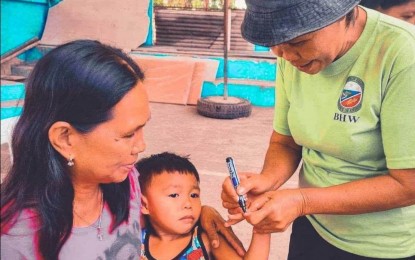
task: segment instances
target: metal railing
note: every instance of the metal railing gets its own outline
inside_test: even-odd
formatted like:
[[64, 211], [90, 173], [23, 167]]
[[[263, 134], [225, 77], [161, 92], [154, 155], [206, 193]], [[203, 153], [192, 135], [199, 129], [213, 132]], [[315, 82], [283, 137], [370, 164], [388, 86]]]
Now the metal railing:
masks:
[[[212, 10], [223, 10], [224, 0], [154, 0], [154, 6], [161, 7], [170, 8], [185, 9], [189, 9]], [[229, 8], [234, 9], [245, 9], [245, 0], [229, 0]]]

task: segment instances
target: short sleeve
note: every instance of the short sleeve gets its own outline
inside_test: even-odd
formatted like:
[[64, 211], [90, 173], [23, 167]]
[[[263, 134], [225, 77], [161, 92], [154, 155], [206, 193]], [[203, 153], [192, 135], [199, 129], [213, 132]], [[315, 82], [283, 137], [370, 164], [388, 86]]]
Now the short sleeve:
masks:
[[382, 104], [381, 113], [381, 124], [382, 138], [387, 165], [388, 169], [404, 169], [415, 168], [415, 64], [411, 65], [395, 75], [392, 75]]
[[277, 72], [276, 84], [275, 89], [276, 87], [275, 95], [276, 93], [275, 100], [275, 106], [273, 126], [275, 131], [281, 134], [291, 136], [291, 133], [289, 129], [287, 117], [288, 112], [289, 108], [289, 103], [286, 90], [284, 72], [285, 67], [284, 64], [284, 60], [278, 58], [277, 63]]

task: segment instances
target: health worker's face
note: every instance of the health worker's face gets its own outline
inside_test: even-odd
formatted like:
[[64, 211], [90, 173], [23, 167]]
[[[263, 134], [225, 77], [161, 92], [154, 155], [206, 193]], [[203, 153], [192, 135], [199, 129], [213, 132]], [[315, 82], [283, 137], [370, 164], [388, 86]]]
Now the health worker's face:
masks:
[[159, 235], [184, 235], [190, 232], [198, 220], [201, 211], [200, 188], [195, 176], [190, 173], [180, 173], [176, 172], [170, 173], [164, 172], [161, 174], [153, 176], [149, 186], [146, 190], [142, 197], [143, 201], [142, 213], [149, 215], [152, 226]]
[[306, 34], [284, 43], [271, 47], [271, 51], [278, 57], [282, 58], [289, 62], [299, 70], [308, 74], [315, 74], [321, 71], [342, 55], [344, 54], [347, 48], [346, 39], [346, 30], [347, 30], [344, 19], [343, 19], [317, 31]]
[[397, 5], [387, 9], [378, 8], [377, 10], [383, 13], [403, 20], [408, 22], [412, 24], [415, 24], [415, 1], [409, 1], [400, 5]]
[[74, 145], [74, 165], [70, 168], [74, 177], [74, 181], [85, 184], [106, 183], [116, 183], [124, 181], [138, 159], [138, 154], [145, 150], [145, 143], [143, 137], [143, 128], [150, 117], [148, 97], [142, 82], [140, 82], [135, 86], [113, 107], [111, 119], [99, 125], [89, 133], [78, 133], [76, 145]]

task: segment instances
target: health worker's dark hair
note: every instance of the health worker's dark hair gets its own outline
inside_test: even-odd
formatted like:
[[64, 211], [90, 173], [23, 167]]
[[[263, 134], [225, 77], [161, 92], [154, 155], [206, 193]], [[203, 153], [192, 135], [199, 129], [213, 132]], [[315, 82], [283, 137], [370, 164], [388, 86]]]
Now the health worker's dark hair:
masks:
[[346, 27], [348, 27], [352, 24], [354, 24], [357, 18], [357, 15], [356, 8], [353, 8], [352, 10], [347, 13], [345, 17]]

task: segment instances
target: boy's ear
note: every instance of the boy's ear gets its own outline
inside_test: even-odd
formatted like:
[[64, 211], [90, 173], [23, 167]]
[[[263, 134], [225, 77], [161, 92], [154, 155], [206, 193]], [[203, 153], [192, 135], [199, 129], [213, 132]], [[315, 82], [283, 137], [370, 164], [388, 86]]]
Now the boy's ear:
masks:
[[141, 213], [147, 215], [151, 214], [149, 212], [148, 205], [148, 201], [146, 197], [147, 196], [142, 195], [141, 198]]
[[60, 153], [63, 157], [67, 158], [76, 156], [73, 153], [73, 139], [77, 133], [74, 129], [69, 123], [62, 121], [58, 121], [51, 125], [48, 131], [48, 137], [50, 142], [54, 149]]

